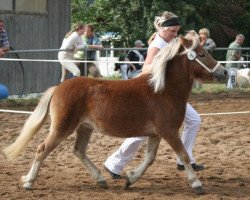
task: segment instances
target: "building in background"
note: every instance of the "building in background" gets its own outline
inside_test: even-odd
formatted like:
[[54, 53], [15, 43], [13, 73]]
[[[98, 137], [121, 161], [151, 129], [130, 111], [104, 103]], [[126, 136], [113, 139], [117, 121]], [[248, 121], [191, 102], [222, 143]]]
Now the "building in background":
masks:
[[[5, 29], [8, 33], [9, 40], [11, 47], [15, 50], [49, 49], [59, 49], [62, 41], [65, 35], [70, 29], [71, 7], [71, 0], [0, 0], [0, 18], [4, 20], [5, 24]], [[20, 62], [0, 61], [0, 82], [7, 86], [11, 95], [24, 93], [24, 94], [44, 91], [49, 87], [59, 83], [61, 70], [59, 63], [45, 62]], [[31, 53], [6, 54], [6, 58], [18, 58], [16, 57], [34, 59], [50, 59], [54, 60], [57, 59], [57, 52], [35, 52]]]

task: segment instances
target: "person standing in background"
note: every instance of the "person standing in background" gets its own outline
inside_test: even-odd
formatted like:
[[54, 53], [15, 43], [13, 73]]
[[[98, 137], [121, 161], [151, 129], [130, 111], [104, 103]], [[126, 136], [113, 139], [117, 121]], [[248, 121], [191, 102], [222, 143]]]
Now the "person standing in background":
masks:
[[9, 46], [8, 36], [6, 30], [4, 28], [4, 22], [1, 18], [0, 20], [0, 57], [4, 57], [5, 53], [10, 50], [10, 44]]
[[74, 24], [72, 31], [68, 32], [63, 40], [62, 44], [60, 48], [60, 49], [64, 49], [68, 51], [60, 51], [58, 54], [58, 58], [60, 62], [62, 67], [62, 71], [61, 82], [65, 81], [66, 77], [70, 71], [72, 73], [73, 77], [76, 76], [80, 76], [80, 71], [76, 64], [73, 62], [66, 62], [64, 61], [70, 60], [74, 60], [74, 54], [77, 50], [85, 48], [85, 43], [84, 45], [81, 36], [84, 32], [85, 30], [85, 26], [82, 24], [76, 24], [75, 26]]
[[[121, 76], [121, 77], [123, 80], [127, 80], [128, 78], [128, 74], [129, 64], [125, 63], [115, 63], [115, 69], [113, 70], [117, 71], [120, 70]], [[123, 61], [121, 62], [128, 61], [128, 59], [126, 57], [126, 51], [123, 51], [119, 56], [118, 61]]]
[[[233, 42], [229, 45], [229, 49], [227, 52], [226, 57], [226, 61], [235, 61], [244, 60], [242, 59], [241, 58], [241, 52], [240, 48], [242, 47], [241, 45], [243, 44], [245, 37], [243, 34], [238, 34]], [[236, 77], [237, 71], [240, 67], [241, 64], [237, 63], [233, 63], [227, 62], [229, 63], [226, 63], [225, 67], [228, 69], [229, 77], [228, 81], [227, 86], [228, 89], [232, 89], [236, 87]]]
[[[239, 61], [241, 58], [241, 52], [240, 48], [242, 47], [241, 45], [243, 44], [245, 37], [243, 34], [238, 34], [235, 39], [235, 41], [234, 41], [230, 44], [228, 48], [230, 48], [227, 52], [226, 57], [226, 61]], [[226, 63], [226, 68], [240, 68], [240, 65], [237, 63]]]
[[[87, 57], [86, 55], [87, 61], [95, 61], [96, 59], [96, 50], [101, 49], [103, 49], [102, 43], [101, 41], [96, 35], [94, 31], [94, 25], [90, 24], [87, 24], [85, 27], [85, 31], [82, 37], [83, 43], [87, 46], [85, 47], [91, 50], [89, 51], [87, 51]], [[98, 78], [99, 76], [100, 78], [100, 71], [97, 64], [94, 62], [88, 62], [87, 65], [88, 73], [94, 77]], [[84, 60], [85, 58], [84, 51], [82, 50], [75, 52], [74, 58], [75, 58], [78, 60]], [[77, 64], [81, 72], [81, 75], [86, 75], [85, 72], [85, 64], [86, 63], [82, 62]]]
[[[127, 57], [128, 61], [133, 62], [133, 61], [138, 62], [144, 62], [144, 57], [143, 55], [138, 49], [142, 48], [145, 44], [140, 40], [136, 40], [134, 44], [135, 44], [134, 48], [135, 48], [134, 50], [130, 50], [127, 55]], [[141, 73], [142, 69], [143, 63], [130, 63], [131, 78], [133, 78], [137, 77], [138, 74]]]

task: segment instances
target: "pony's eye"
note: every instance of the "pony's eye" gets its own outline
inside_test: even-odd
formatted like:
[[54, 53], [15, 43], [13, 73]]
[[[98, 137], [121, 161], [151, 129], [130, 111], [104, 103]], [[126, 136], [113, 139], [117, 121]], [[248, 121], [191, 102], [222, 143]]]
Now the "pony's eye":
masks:
[[206, 54], [203, 53], [199, 54], [199, 57], [205, 57], [205, 55]]

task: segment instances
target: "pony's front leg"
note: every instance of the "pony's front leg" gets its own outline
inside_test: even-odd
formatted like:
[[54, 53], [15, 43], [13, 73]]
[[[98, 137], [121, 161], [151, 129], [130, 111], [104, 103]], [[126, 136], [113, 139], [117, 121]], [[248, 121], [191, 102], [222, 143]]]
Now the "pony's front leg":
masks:
[[183, 159], [182, 163], [183, 162], [185, 169], [185, 173], [187, 174], [188, 180], [191, 185], [192, 188], [194, 189], [195, 193], [199, 194], [203, 194], [204, 192], [202, 188], [202, 184], [198, 178], [191, 165], [189, 162], [185, 162]]
[[185, 173], [187, 174], [188, 180], [190, 183], [196, 194], [203, 194], [202, 184], [198, 178], [192, 167], [190, 163], [190, 159], [188, 154], [179, 136], [177, 131], [175, 131], [170, 134], [166, 135], [162, 135], [163, 137], [169, 144], [180, 159], [183, 163], [185, 168]]
[[147, 147], [146, 149], [145, 158], [143, 162], [139, 165], [139, 167], [131, 171], [127, 172], [127, 176], [126, 187], [127, 188], [139, 179], [144, 173], [150, 165], [154, 162], [159, 144], [161, 139], [157, 136], [150, 136], [152, 137], [148, 137]]

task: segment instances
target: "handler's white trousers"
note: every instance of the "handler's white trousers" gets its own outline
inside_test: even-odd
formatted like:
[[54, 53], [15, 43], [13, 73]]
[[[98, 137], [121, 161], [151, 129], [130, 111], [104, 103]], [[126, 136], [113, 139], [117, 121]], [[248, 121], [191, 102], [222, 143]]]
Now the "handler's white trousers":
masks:
[[66, 79], [67, 73], [68, 71], [72, 73], [74, 77], [75, 76], [80, 76], [80, 71], [76, 64], [73, 62], [65, 62], [65, 60], [74, 60], [74, 53], [70, 52], [62, 52], [62, 51], [58, 53], [58, 59], [60, 62], [62, 67], [62, 71], [61, 82], [62, 82]]
[[[133, 159], [138, 149], [143, 143], [144, 141], [147, 137], [132, 137], [125, 139], [125, 140], [122, 144], [119, 149], [110, 156], [107, 159], [104, 164], [110, 171], [116, 174], [120, 174], [123, 169], [128, 162]], [[186, 111], [184, 121], [184, 128], [182, 136], [182, 141], [187, 152], [190, 158], [190, 162], [191, 164], [195, 163], [195, 158], [194, 160], [192, 152], [195, 142], [196, 136], [200, 127], [201, 119], [199, 115], [190, 104], [187, 104], [186, 109]], [[178, 164], [182, 164], [182, 163], [178, 157], [177, 162]]]

